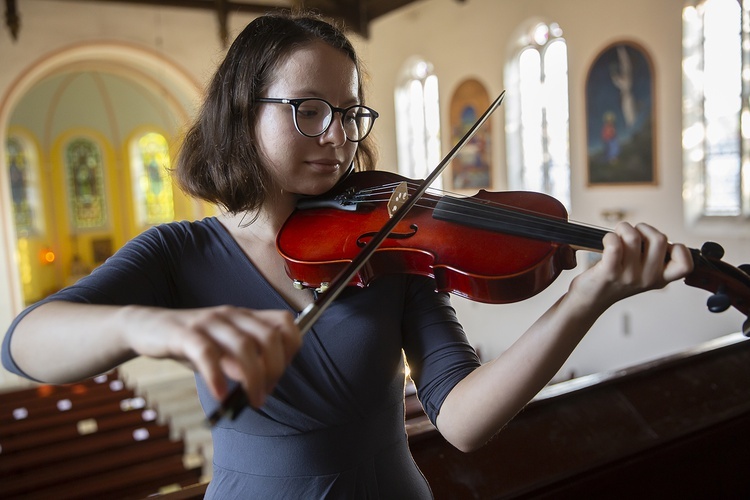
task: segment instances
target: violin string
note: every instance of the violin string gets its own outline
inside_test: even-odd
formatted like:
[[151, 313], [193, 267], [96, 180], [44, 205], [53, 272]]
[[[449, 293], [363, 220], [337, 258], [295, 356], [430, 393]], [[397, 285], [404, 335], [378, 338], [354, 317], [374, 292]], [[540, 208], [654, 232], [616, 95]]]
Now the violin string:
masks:
[[[592, 236], [601, 238], [601, 230], [583, 226], [578, 227], [566, 220], [552, 216], [517, 207], [508, 207], [502, 204], [488, 200], [476, 200], [469, 198], [458, 198], [442, 197], [440, 202], [444, 205], [463, 208], [476, 209], [471, 217], [492, 221], [497, 220], [498, 216], [502, 216], [505, 221], [516, 221], [519, 227], [529, 227], [529, 224], [538, 228], [546, 228], [551, 231], [558, 231], [562, 230], [572, 235]], [[358, 196], [360, 202], [386, 202], [388, 198], [373, 198], [371, 194], [364, 197]], [[390, 195], [393, 190], [385, 189], [380, 189], [384, 186], [379, 187], [368, 191], [376, 195]], [[434, 208], [434, 205], [422, 203], [416, 205], [425, 208]], [[457, 211], [450, 212], [456, 215], [465, 214], [465, 210]]]
[[441, 207], [447, 205], [454, 208], [456, 215], [479, 224], [495, 224], [500, 220], [509, 231], [516, 229], [520, 236], [536, 237], [540, 239], [574, 244], [591, 250], [601, 250], [603, 234], [597, 230], [572, 224], [566, 220], [552, 216], [543, 216], [514, 209], [508, 209], [501, 205], [489, 203], [484, 204], [477, 201], [445, 198], [441, 202]]
[[[467, 216], [466, 210], [471, 212], [469, 217], [478, 222], [494, 222], [501, 220], [507, 224], [512, 224], [520, 230], [531, 229], [543, 232], [541, 236], [546, 240], [545, 233], [550, 236], [562, 233], [572, 238], [576, 238], [581, 241], [580, 246], [595, 250], [602, 250], [601, 239], [608, 230], [591, 225], [573, 222], [569, 220], [523, 208], [510, 206], [490, 200], [474, 199], [457, 195], [453, 197], [444, 195], [445, 191], [430, 189], [429, 191], [440, 197], [441, 208], [446, 212], [454, 215], [458, 218]], [[355, 199], [349, 201], [357, 203], [387, 202], [396, 186], [401, 183], [397, 182], [371, 188], [367, 188], [357, 191]], [[424, 197], [415, 205], [423, 208], [434, 209], [437, 202], [428, 197]], [[445, 210], [447, 207], [455, 207], [457, 210]], [[413, 187], [414, 183], [409, 183], [409, 187]]]

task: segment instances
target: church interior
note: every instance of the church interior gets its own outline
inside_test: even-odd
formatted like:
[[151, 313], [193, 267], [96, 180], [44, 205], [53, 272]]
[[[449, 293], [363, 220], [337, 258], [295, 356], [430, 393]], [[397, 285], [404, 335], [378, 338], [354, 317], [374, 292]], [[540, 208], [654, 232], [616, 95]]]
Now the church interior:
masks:
[[[738, 498], [750, 491], [750, 484], [741, 468], [750, 456], [746, 426], [750, 421], [750, 351], [743, 334], [750, 329], [750, 159], [750, 138], [746, 124], [750, 107], [750, 8], [734, 0], [307, 0], [6, 0], [0, 35], [0, 131], [5, 149], [0, 158], [0, 323], [3, 333], [22, 310], [92, 271], [132, 238], [155, 224], [213, 216], [220, 209], [188, 197], [173, 185], [169, 170], [186, 127], [196, 114], [206, 83], [234, 37], [251, 19], [273, 9], [305, 7], [343, 23], [364, 63], [369, 105], [381, 114], [372, 134], [379, 151], [377, 168], [423, 179], [460, 137], [468, 104], [480, 110], [505, 90], [505, 101], [491, 116], [470, 152], [454, 161], [441, 176], [442, 189], [469, 196], [479, 191], [539, 190], [560, 198], [572, 220], [595, 228], [612, 228], [618, 221], [647, 222], [722, 265], [703, 276], [621, 301], [600, 318], [547, 388], [484, 450], [464, 455], [442, 442], [407, 388], [407, 431], [415, 460], [430, 481], [436, 498], [578, 498], [595, 495], [622, 498], [638, 495]], [[195, 393], [193, 373], [171, 361], [136, 359], [100, 379], [62, 388], [39, 386], [0, 369], [0, 497], [43, 498], [70, 481], [83, 497], [120, 497], [92, 484], [95, 469], [126, 498], [145, 498], [144, 490], [127, 490], [94, 454], [43, 459], [43, 448], [65, 440], [75, 450], [76, 437], [115, 433], [115, 426], [146, 429], [142, 419], [104, 426], [111, 416], [82, 413], [65, 422], [58, 404], [87, 393], [121, 412], [149, 410], [150, 434], [164, 433], [159, 466], [146, 467], [157, 476], [145, 487], [166, 498], [200, 498], [210, 477], [211, 443]], [[577, 264], [532, 297], [512, 304], [487, 304], [456, 295], [451, 300], [471, 342], [484, 360], [498, 356], [565, 291], [577, 274], [597, 261], [597, 251], [577, 250]], [[712, 68], [732, 68], [731, 54], [711, 55], [701, 38], [691, 38], [695, 18], [707, 25], [713, 4], [736, 12], [736, 49], [737, 81], [736, 140], [709, 147], [710, 133], [695, 140], [694, 131], [710, 122], [704, 112], [713, 101], [702, 93]], [[434, 86], [433, 132], [418, 148], [435, 152], [413, 160], [414, 138], [404, 133], [404, 88], [415, 81]], [[638, 158], [639, 167], [612, 174], [610, 154]], [[530, 46], [540, 58], [534, 87], [522, 52]], [[628, 54], [635, 76], [623, 84], [615, 75]], [[39, 471], [79, 470], [79, 478], [51, 472], [39, 483]], [[36, 407], [49, 419], [46, 427], [27, 416]], [[615, 112], [600, 104], [612, 94], [618, 97]], [[716, 283], [713, 273], [725, 271], [732, 281]], [[562, 109], [562, 136], [553, 133]], [[559, 61], [564, 63], [561, 80], [553, 79]], [[689, 72], [692, 63], [702, 68], [698, 78]], [[709, 153], [718, 167], [707, 171]], [[621, 97], [632, 88], [632, 104]]]

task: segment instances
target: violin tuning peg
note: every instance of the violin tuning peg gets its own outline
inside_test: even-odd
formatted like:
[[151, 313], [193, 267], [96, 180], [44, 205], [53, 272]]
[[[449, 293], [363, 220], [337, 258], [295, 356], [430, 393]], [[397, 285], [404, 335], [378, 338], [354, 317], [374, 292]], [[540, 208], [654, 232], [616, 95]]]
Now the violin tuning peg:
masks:
[[716, 242], [708, 241], [703, 244], [701, 248], [701, 252], [703, 255], [711, 258], [720, 259], [723, 257], [725, 252], [722, 246]]
[[707, 306], [710, 311], [716, 313], [722, 312], [726, 310], [730, 307], [731, 303], [729, 296], [719, 291], [708, 298], [707, 302]]

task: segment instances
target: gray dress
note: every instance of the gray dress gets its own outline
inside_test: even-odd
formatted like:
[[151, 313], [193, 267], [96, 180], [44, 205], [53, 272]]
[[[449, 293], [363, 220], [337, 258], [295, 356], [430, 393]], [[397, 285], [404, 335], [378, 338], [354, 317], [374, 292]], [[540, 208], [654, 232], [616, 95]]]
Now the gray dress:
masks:
[[[434, 423], [443, 401], [454, 385], [480, 364], [465, 336], [446, 294], [434, 292], [432, 279], [404, 274], [382, 276], [366, 288], [348, 287], [307, 333], [302, 347], [262, 409], [245, 408], [234, 420], [222, 419], [213, 429], [214, 465], [207, 498], [235, 499], [242, 498], [431, 498], [430, 488], [410, 455], [404, 427], [404, 352], [425, 411]], [[257, 309], [291, 309], [288, 303], [268, 284], [217, 219], [209, 218], [200, 221], [172, 223], [152, 228], [127, 243], [120, 251], [86, 278], [46, 299], [105, 304], [137, 304], [176, 308], [192, 308], [228, 304]], [[11, 358], [8, 346], [15, 325], [34, 305], [14, 320], [2, 344], [2, 360], [6, 369], [27, 377]], [[218, 406], [198, 375], [197, 386], [202, 405], [208, 414]]]

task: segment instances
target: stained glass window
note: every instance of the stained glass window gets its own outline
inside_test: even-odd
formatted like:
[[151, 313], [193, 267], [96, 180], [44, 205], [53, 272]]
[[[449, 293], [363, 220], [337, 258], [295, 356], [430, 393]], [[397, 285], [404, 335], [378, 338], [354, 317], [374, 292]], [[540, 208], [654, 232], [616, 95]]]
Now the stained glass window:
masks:
[[707, 217], [734, 217], [750, 215], [750, 180], [747, 171], [750, 160], [750, 133], [748, 129], [750, 80], [747, 76], [750, 72], [750, 12], [747, 1], [741, 4], [736, 0], [688, 0], [683, 11], [683, 135], [685, 186], [684, 195], [687, 219], [692, 222]]
[[[430, 63], [420, 59], [407, 62], [395, 94], [397, 139], [399, 172], [408, 178], [423, 179], [440, 163], [441, 156], [440, 137], [440, 116], [438, 94], [438, 80]], [[437, 178], [433, 184], [435, 188], [441, 188], [441, 179]]]
[[101, 150], [97, 144], [87, 138], [78, 138], [69, 143], [65, 152], [65, 156], [71, 215], [71, 221], [74, 229], [89, 229], [105, 227], [107, 221], [107, 211], [104, 184], [104, 173]]
[[146, 133], [131, 144], [131, 156], [135, 203], [135, 209], [137, 221], [140, 226], [152, 225], [172, 221], [174, 216], [173, 189], [171, 179], [169, 175], [170, 163], [169, 147], [167, 141], [163, 135], [156, 133]]
[[17, 136], [10, 136], [6, 142], [6, 152], [12, 205], [16, 230], [19, 236], [25, 236], [42, 232], [43, 219], [41, 215], [41, 199], [39, 195], [38, 169], [33, 148], [29, 146], [28, 142]]
[[547, 193], [570, 207], [570, 195], [569, 123], [567, 46], [560, 27], [557, 23], [538, 23], [525, 32], [518, 41], [518, 51], [509, 66], [506, 88], [510, 89], [506, 103], [506, 126], [509, 167], [509, 184], [512, 189], [529, 190]]

